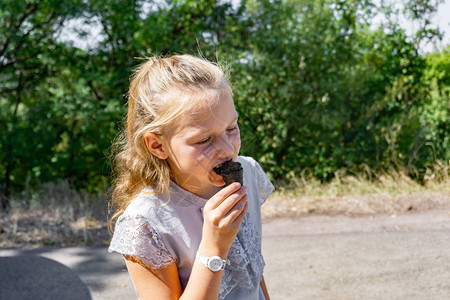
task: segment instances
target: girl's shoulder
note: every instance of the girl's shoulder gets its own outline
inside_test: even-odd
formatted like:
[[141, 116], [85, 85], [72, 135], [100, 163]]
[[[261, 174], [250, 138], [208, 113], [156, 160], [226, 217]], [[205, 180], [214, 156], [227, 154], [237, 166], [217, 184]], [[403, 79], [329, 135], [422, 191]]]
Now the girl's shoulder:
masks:
[[187, 210], [193, 210], [198, 206], [202, 206], [207, 201], [176, 187], [172, 182], [169, 188], [169, 193], [160, 194], [156, 193], [150, 188], [145, 188], [129, 203], [122, 216], [125, 218], [133, 218], [137, 216], [142, 217], [151, 222], [152, 225], [156, 227], [161, 226], [166, 227], [168, 222], [175, 221], [179, 219], [183, 219], [183, 216]]
[[169, 204], [169, 198], [167, 195], [154, 193], [152, 189], [148, 188], [145, 188], [130, 202], [125, 210], [124, 215], [133, 216], [140, 215], [146, 218], [152, 218], [156, 215], [167, 213], [171, 211], [171, 208]]
[[156, 232], [160, 234], [173, 233], [180, 229], [180, 226], [176, 226], [182, 218], [182, 211], [178, 206], [174, 205], [172, 199], [170, 199], [168, 195], [155, 194], [151, 189], [144, 189], [141, 193], [132, 200], [127, 207], [124, 212], [118, 219], [116, 223], [116, 227], [126, 227], [130, 224], [135, 227], [142, 227], [149, 228], [152, 232]]
[[176, 260], [176, 255], [170, 249], [167, 242], [164, 237], [167, 232], [163, 230], [167, 227], [167, 220], [171, 219], [167, 210], [168, 206], [164, 206], [164, 197], [145, 189], [130, 202], [125, 211], [117, 220], [110, 246], [108, 252], [115, 252], [136, 257], [143, 261], [148, 268], [157, 269], [166, 267]]

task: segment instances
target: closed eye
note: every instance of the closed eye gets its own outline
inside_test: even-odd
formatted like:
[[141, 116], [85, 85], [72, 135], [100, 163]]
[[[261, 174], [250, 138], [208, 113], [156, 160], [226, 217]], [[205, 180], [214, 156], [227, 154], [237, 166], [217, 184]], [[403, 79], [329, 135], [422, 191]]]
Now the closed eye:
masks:
[[211, 137], [209, 137], [199, 142], [196, 143], [198, 144], [204, 144], [208, 143], [211, 139]]
[[235, 126], [226, 130], [229, 132], [232, 132], [238, 129], [238, 126]]

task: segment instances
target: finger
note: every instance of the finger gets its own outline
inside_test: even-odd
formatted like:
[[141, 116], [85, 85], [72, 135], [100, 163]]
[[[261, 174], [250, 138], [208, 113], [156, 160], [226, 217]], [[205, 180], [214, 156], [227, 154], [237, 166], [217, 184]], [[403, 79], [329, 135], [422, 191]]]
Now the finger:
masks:
[[234, 193], [241, 189], [241, 184], [238, 182], [236, 182], [222, 189], [216, 194], [211, 198], [208, 200], [207, 204], [211, 206], [212, 210], [213, 209], [217, 207], [228, 197]]
[[232, 218], [230, 221], [232, 220], [232, 226], [238, 228], [240, 227], [244, 218], [246, 214], [247, 208], [248, 210], [248, 202], [246, 201], [242, 209], [238, 215], [234, 218], [234, 221]]
[[228, 214], [233, 208], [244, 196], [247, 192], [247, 188], [244, 186], [236, 192], [230, 195], [219, 204], [215, 209], [216, 213], [217, 213], [224, 216]]
[[[238, 204], [241, 202], [246, 202], [249, 197], [245, 194], [246, 190], [246, 187], [243, 187], [237, 192], [231, 195], [227, 198], [216, 208], [208, 212], [208, 219], [216, 226], [225, 226], [230, 223], [229, 220], [235, 218], [239, 212], [239, 207], [240, 209], [244, 203]], [[230, 217], [226, 218], [233, 210], [238, 212]]]
[[223, 219], [224, 224], [232, 224], [236, 222], [237, 220], [239, 223], [239, 219], [243, 214], [244, 216], [248, 206], [248, 196], [244, 195], [227, 214]]

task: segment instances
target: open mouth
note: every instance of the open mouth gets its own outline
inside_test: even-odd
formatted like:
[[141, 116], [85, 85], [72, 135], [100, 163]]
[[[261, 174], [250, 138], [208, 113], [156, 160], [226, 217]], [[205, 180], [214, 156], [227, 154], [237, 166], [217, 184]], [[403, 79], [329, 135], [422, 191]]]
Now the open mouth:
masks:
[[232, 160], [226, 161], [228, 162], [223, 163], [214, 169], [215, 172], [222, 177], [224, 181], [226, 186], [234, 182], [240, 182], [241, 186], [243, 183], [243, 170], [242, 165], [238, 162], [233, 162]]
[[222, 175], [222, 171], [226, 169], [228, 164], [232, 163], [232, 159], [228, 160], [224, 162], [213, 168], [214, 172], [219, 175]]

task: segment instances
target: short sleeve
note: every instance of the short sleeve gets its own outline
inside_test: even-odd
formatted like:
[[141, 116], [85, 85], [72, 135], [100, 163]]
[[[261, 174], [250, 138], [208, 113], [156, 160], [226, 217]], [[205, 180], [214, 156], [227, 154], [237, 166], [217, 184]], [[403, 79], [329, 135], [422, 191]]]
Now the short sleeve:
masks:
[[117, 221], [113, 237], [108, 251], [122, 253], [120, 254], [133, 256], [138, 258], [148, 267], [152, 269], [160, 269], [168, 266], [175, 261], [175, 260], [167, 249], [158, 233], [152, 228], [147, 220], [143, 216], [139, 215], [134, 216], [122, 215]]
[[273, 185], [258, 162], [255, 161], [256, 169], [257, 184], [259, 192], [259, 196], [260, 204], [262, 205], [272, 193], [274, 191], [274, 187]]

